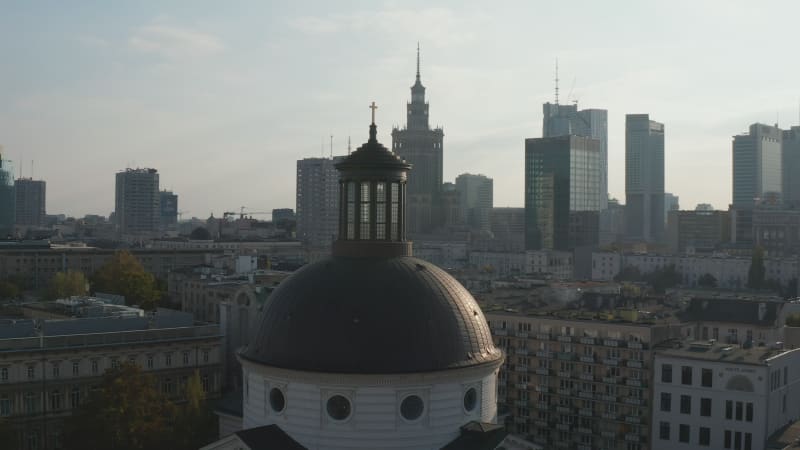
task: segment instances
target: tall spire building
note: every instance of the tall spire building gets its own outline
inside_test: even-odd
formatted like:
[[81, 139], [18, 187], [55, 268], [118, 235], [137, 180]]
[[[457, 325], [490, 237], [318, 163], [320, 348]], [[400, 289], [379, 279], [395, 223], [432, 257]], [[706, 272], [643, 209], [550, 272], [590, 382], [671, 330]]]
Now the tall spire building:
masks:
[[403, 128], [393, 128], [392, 133], [392, 148], [397, 155], [412, 164], [415, 169], [408, 177], [407, 192], [407, 230], [411, 236], [428, 233], [434, 230], [437, 224], [437, 210], [443, 182], [443, 130], [439, 128], [431, 129], [429, 122], [429, 105], [425, 100], [425, 87], [421, 84], [419, 45], [417, 51], [417, 67], [415, 83], [411, 88], [411, 102], [407, 104], [407, 125]]

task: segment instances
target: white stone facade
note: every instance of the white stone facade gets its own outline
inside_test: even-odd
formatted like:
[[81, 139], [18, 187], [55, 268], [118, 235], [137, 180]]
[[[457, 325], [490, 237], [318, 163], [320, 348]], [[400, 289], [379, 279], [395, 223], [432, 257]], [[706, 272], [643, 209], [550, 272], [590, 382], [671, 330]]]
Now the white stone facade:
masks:
[[[281, 369], [255, 364], [241, 358], [244, 371], [244, 386], [243, 425], [245, 429], [266, 425], [275, 424], [302, 445], [312, 450], [367, 449], [439, 449], [459, 436], [461, 426], [471, 421], [497, 422], [496, 380], [500, 363], [438, 372], [388, 375], [360, 375], [315, 373]], [[408, 420], [401, 415], [400, 404], [410, 394], [422, 398], [424, 409], [417, 420]], [[351, 404], [349, 414], [342, 420], [336, 420], [328, 413], [327, 404], [330, 398], [339, 395], [347, 398]], [[278, 412], [270, 400], [272, 389], [278, 389], [284, 398], [284, 408]], [[465, 397], [471, 388], [476, 393], [473, 409], [467, 409]]]
[[[730, 350], [730, 360], [721, 354], [715, 359], [703, 359], [673, 354], [656, 354], [655, 363], [652, 426], [652, 450], [718, 449], [759, 450], [765, 448], [766, 441], [773, 432], [800, 417], [800, 350], [793, 350], [760, 360], [746, 354], [747, 350], [736, 347]], [[719, 346], [710, 346], [708, 352], [722, 351]], [[752, 348], [751, 352], [767, 352], [764, 348]], [[671, 378], [664, 375], [665, 370], [671, 373]]]

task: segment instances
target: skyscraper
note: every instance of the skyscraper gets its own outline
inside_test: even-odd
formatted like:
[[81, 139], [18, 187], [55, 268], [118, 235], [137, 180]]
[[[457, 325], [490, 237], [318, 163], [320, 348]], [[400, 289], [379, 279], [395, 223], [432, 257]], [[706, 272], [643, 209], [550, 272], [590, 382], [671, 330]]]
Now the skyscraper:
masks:
[[788, 130], [783, 131], [782, 148], [782, 196], [784, 205], [791, 208], [800, 208], [800, 176], [796, 176], [800, 173], [800, 126], [795, 126]]
[[411, 102], [407, 104], [407, 123], [405, 128], [392, 130], [392, 150], [399, 156], [413, 165], [414, 169], [409, 175], [407, 187], [407, 219], [408, 231], [411, 236], [432, 231], [436, 227], [437, 207], [443, 182], [443, 130], [439, 128], [431, 129], [429, 123], [429, 105], [425, 100], [425, 88], [421, 82], [418, 46], [417, 53], [417, 68], [415, 84], [411, 88]]
[[345, 157], [340, 156], [332, 158], [308, 158], [297, 161], [296, 188], [296, 202], [297, 238], [306, 245], [317, 248], [329, 248], [338, 233], [339, 177], [334, 165]]
[[124, 235], [130, 235], [149, 234], [157, 231], [159, 226], [161, 213], [160, 206], [159, 176], [156, 169], [149, 168], [129, 169], [116, 173], [115, 219], [118, 231]]
[[2, 158], [2, 147], [0, 147], [0, 240], [14, 234], [16, 208], [15, 207], [16, 201], [14, 183], [14, 171], [12, 162]]
[[460, 220], [474, 230], [486, 231], [490, 231], [490, 215], [493, 205], [493, 180], [483, 175], [475, 175], [466, 173], [458, 176], [455, 181], [455, 188], [459, 195], [459, 208], [462, 216]]
[[16, 224], [23, 226], [42, 226], [46, 212], [46, 185], [45, 181], [26, 178], [20, 178], [15, 181], [16, 201]]
[[648, 114], [627, 114], [626, 119], [626, 209], [625, 214], [627, 235], [629, 239], [651, 242], [660, 241], [663, 237], [665, 223], [664, 212], [664, 124], [650, 120]]
[[770, 195], [780, 194], [783, 188], [782, 175], [782, 146], [783, 132], [779, 128], [756, 123], [750, 126], [748, 134], [733, 136], [733, 196], [732, 203], [735, 208], [747, 208], [752, 207], [760, 200]]
[[572, 135], [558, 137], [525, 139], [525, 236], [526, 248], [530, 250], [548, 249], [565, 250], [579, 246], [597, 244], [601, 193], [600, 186], [600, 140]]
[[600, 171], [601, 209], [606, 209], [608, 197], [608, 130], [607, 110], [601, 109], [592, 109], [578, 110], [577, 103], [570, 105], [562, 105], [557, 102], [553, 103], [546, 102], [543, 106], [543, 137], [553, 137], [571, 135], [589, 137], [600, 141]]
[[177, 228], [178, 212], [178, 195], [173, 193], [174, 192], [164, 190], [159, 192], [160, 200], [160, 228], [163, 230], [174, 230]]

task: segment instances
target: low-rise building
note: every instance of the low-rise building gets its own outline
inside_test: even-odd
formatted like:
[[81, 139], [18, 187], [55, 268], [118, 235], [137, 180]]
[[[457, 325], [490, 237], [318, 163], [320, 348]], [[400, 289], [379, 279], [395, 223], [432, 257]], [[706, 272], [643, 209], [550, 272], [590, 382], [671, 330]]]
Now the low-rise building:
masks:
[[669, 343], [655, 352], [654, 397], [652, 419], [652, 448], [669, 450], [678, 449], [728, 449], [753, 450], [765, 448], [770, 435], [800, 417], [800, 349], [783, 350], [774, 346], [731, 345], [717, 341], [689, 341]]
[[223, 352], [219, 327], [215, 325], [193, 325], [190, 315], [161, 310], [150, 317], [105, 317], [53, 320], [4, 319], [0, 325], [0, 418], [7, 420], [18, 433], [25, 449], [60, 449], [62, 421], [86, 400], [94, 386], [99, 384], [105, 371], [124, 362], [136, 364], [155, 377], [159, 389], [173, 399], [181, 400], [188, 378], [198, 371], [208, 398], [218, 397], [221, 387]]

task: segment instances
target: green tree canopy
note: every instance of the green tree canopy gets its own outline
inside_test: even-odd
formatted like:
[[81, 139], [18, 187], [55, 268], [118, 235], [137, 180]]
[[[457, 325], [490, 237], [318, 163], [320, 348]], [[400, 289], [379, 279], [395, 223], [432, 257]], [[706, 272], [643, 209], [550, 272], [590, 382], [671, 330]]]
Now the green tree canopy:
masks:
[[765, 278], [764, 251], [759, 245], [753, 249], [750, 267], [748, 273], [747, 287], [753, 289], [760, 289], [764, 287]]
[[49, 284], [46, 292], [45, 297], [50, 300], [62, 298], [66, 298], [73, 296], [85, 295], [88, 290], [88, 282], [85, 276], [82, 272], [74, 271], [70, 271], [64, 272], [59, 272], [54, 275]]
[[127, 305], [138, 305], [145, 309], [155, 309], [161, 295], [156, 285], [155, 277], [146, 271], [137, 258], [128, 251], [119, 251], [103, 266], [93, 276], [93, 288], [95, 292], [105, 292], [125, 296]]
[[76, 449], [98, 448], [120, 450], [163, 450], [175, 448], [173, 434], [170, 420], [176, 408], [157, 390], [155, 380], [151, 375], [142, 372], [137, 366], [126, 363], [115, 369], [108, 370], [99, 389], [93, 392], [87, 402], [83, 403], [64, 423], [64, 448], [69, 449]]
[[195, 370], [194, 375], [188, 379], [184, 392], [186, 401], [179, 409], [175, 422], [176, 447], [186, 449], [196, 449], [216, 440], [218, 429], [217, 418], [213, 413], [207, 402], [200, 376], [199, 371]]
[[717, 280], [711, 273], [706, 273], [700, 277], [697, 282], [699, 286], [713, 288], [718, 286]]
[[18, 286], [14, 283], [8, 280], [0, 281], [0, 300], [9, 300], [18, 298], [20, 294], [20, 290]]

